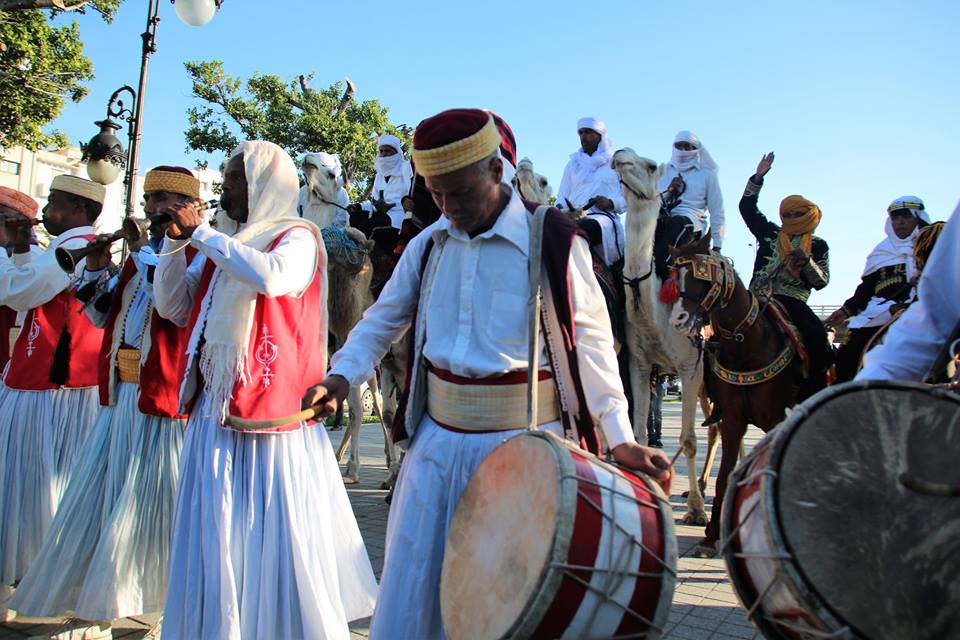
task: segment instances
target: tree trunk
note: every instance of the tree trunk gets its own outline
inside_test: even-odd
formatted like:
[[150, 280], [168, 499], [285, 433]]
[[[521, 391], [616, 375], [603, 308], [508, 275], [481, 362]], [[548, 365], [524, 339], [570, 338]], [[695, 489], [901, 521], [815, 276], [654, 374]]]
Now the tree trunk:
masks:
[[54, 9], [64, 11], [76, 10], [92, 2], [91, 0], [0, 0], [0, 11], [9, 11], [39, 9]]

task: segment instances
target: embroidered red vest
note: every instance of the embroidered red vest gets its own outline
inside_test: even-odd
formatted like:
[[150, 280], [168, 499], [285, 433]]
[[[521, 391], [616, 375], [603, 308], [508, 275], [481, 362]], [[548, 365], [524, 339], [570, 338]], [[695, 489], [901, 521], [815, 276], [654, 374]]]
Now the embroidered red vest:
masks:
[[[299, 297], [288, 295], [272, 298], [260, 294], [256, 297], [253, 327], [246, 356], [247, 382], [236, 381], [227, 411], [229, 415], [246, 419], [265, 420], [300, 412], [302, 394], [307, 388], [322, 381], [325, 375], [326, 321], [321, 315], [324, 291], [322, 275], [326, 268], [324, 254], [320, 252], [320, 258], [311, 283]], [[192, 330], [199, 318], [200, 307], [209, 287], [216, 265], [209, 260], [204, 267], [188, 326]], [[282, 432], [299, 429], [301, 423], [293, 423], [267, 431]], [[191, 408], [198, 392], [194, 390], [190, 398], [182, 398], [181, 407]], [[272, 250], [291, 229], [287, 229], [275, 239], [267, 250]], [[187, 365], [187, 370], [197, 364], [191, 361]]]
[[[74, 289], [70, 287], [42, 305], [29, 310], [25, 318], [4, 378], [6, 385], [13, 389], [38, 391], [62, 388], [83, 388], [97, 385], [97, 358], [104, 330], [93, 325], [83, 312], [82, 305], [76, 300]], [[58, 344], [64, 332], [69, 332], [69, 357], [65, 379], [62, 383], [50, 381], [55, 365], [54, 358]], [[75, 238], [92, 239], [92, 234], [68, 237], [64, 242]]]
[[[146, 415], [170, 418], [187, 418], [179, 412], [179, 390], [183, 372], [187, 362], [186, 351], [191, 331], [159, 316], [156, 310], [152, 310], [147, 329], [150, 336], [150, 350], [140, 369], [138, 409]], [[111, 388], [111, 368], [116, 365], [111, 360], [112, 337], [121, 308], [124, 289], [138, 272], [132, 258], [128, 258], [122, 270], [118, 284], [114, 291], [113, 304], [108, 314], [99, 356], [98, 377], [100, 402], [103, 407], [115, 404], [115, 389]], [[197, 252], [195, 248], [188, 246], [185, 251], [188, 265]]]

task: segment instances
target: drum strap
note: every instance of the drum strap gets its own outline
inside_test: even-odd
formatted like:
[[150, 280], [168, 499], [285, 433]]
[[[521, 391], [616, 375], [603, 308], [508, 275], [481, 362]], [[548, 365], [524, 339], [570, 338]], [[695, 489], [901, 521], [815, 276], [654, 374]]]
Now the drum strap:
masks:
[[[530, 242], [528, 254], [528, 271], [530, 294], [528, 309], [529, 313], [528, 328], [529, 339], [528, 372], [535, 372], [539, 369], [541, 310], [542, 305], [541, 292], [542, 254], [543, 227], [546, 213], [549, 207], [541, 204], [535, 211], [530, 219]], [[536, 430], [538, 426], [538, 391], [537, 376], [528, 375], [527, 394], [527, 424], [529, 430]]]

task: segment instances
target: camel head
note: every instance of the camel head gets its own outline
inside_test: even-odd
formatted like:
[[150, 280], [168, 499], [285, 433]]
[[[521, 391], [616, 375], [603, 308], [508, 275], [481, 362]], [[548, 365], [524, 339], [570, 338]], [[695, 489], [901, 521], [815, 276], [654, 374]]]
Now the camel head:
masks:
[[638, 156], [630, 147], [616, 151], [612, 159], [612, 167], [619, 175], [624, 195], [630, 208], [647, 204], [647, 201], [657, 203], [657, 210], [659, 210], [659, 204], [657, 200], [659, 180], [662, 174], [662, 169], [652, 160]]
[[321, 163], [319, 154], [309, 153], [304, 157], [302, 169], [306, 183], [308, 201], [317, 203], [328, 202], [336, 202], [337, 194], [339, 187], [337, 176], [333, 169]]
[[527, 158], [523, 158], [519, 163], [517, 167], [516, 174], [512, 181], [514, 186], [522, 197], [529, 201], [541, 204], [547, 204], [552, 191], [545, 176], [535, 173], [532, 162]]

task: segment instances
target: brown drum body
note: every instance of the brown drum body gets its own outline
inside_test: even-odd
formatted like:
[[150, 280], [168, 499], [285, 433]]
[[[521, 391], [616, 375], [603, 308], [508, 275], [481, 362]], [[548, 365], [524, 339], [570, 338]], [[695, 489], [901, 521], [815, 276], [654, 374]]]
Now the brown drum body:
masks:
[[767, 638], [851, 638], [928, 640], [960, 637], [960, 414], [960, 397], [944, 390], [916, 384], [872, 381], [841, 384], [814, 396], [758, 444], [731, 476], [721, 516], [721, 546], [734, 587], [750, 618]]
[[486, 458], [473, 475], [459, 503], [448, 537], [441, 578], [441, 607], [445, 632], [451, 640], [509, 638], [660, 638], [671, 604], [676, 572], [676, 544], [671, 506], [656, 484], [643, 476], [630, 474], [604, 462], [547, 432], [526, 432], [507, 441]]

